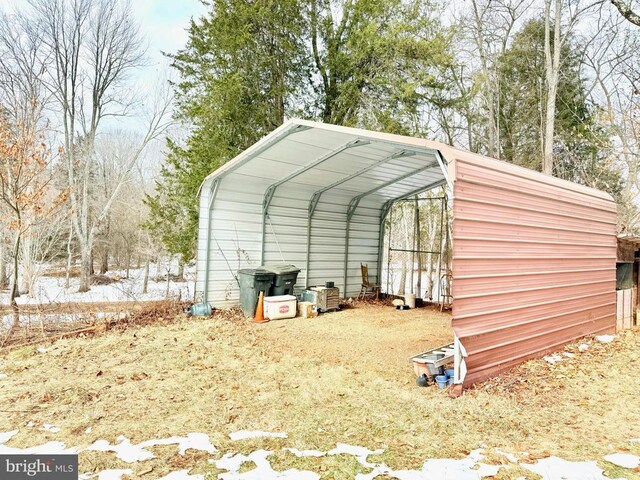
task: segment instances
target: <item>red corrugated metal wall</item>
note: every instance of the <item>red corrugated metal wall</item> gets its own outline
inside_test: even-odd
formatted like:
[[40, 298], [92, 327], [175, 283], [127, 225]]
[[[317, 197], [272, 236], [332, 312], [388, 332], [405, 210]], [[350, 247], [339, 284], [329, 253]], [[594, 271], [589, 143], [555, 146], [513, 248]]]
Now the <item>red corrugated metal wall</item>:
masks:
[[453, 261], [453, 329], [468, 353], [466, 384], [475, 383], [529, 358], [539, 356], [581, 336], [614, 331], [616, 318], [615, 268], [616, 264], [616, 205], [608, 194], [503, 162], [476, 155], [457, 152], [449, 173], [454, 182]]

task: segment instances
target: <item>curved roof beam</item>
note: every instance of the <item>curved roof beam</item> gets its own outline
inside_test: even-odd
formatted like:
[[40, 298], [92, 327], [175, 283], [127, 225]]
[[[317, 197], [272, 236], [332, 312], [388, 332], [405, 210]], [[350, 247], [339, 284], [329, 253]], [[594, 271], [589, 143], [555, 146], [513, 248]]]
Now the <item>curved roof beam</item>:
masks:
[[282, 130], [279, 133], [277, 130], [268, 135], [238, 155], [239, 161], [235, 162], [229, 162], [219, 168], [207, 176], [199, 188], [201, 189], [205, 182], [211, 178], [218, 178], [220, 179], [236, 170], [274, 145], [292, 134], [307, 130], [313, 127], [297, 124], [290, 125], [281, 125]]
[[438, 160], [418, 169], [413, 170], [407, 173], [393, 179], [367, 191], [352, 198], [347, 209], [347, 220], [352, 217], [360, 202], [363, 198], [389, 186], [399, 182], [417, 174], [439, 165]]
[[324, 162], [332, 158], [348, 149], [369, 144], [369, 140], [358, 138], [343, 145], [331, 151], [308, 164], [302, 167], [280, 180], [270, 185], [265, 192], [263, 203], [263, 212], [267, 212], [274, 195], [278, 187], [283, 184], [314, 168]]
[[337, 181], [314, 192], [310, 200], [308, 210], [311, 217], [314, 213], [323, 193], [349, 181], [383, 164], [395, 159], [417, 155], [414, 151], [403, 149], [379, 160]]

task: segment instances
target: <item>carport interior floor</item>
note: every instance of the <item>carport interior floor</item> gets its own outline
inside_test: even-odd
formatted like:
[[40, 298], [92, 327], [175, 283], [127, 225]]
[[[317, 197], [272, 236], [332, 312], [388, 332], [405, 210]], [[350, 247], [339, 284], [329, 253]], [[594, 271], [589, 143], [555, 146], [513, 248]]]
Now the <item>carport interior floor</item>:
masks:
[[388, 381], [415, 384], [415, 377], [409, 357], [430, 348], [434, 348], [452, 341], [451, 313], [441, 312], [434, 307], [429, 307], [400, 311], [390, 306], [359, 304], [357, 308], [350, 308], [337, 312], [324, 314], [312, 319], [297, 318], [270, 322], [254, 329], [258, 342], [270, 345], [269, 354], [275, 362], [285, 355], [318, 362], [319, 367], [323, 364], [341, 365], [355, 373], [373, 371]]

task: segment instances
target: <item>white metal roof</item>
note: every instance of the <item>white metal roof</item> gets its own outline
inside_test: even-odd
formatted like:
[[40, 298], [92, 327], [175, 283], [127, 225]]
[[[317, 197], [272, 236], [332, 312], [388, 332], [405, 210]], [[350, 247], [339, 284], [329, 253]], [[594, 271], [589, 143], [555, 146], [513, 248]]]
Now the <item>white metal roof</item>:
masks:
[[308, 286], [331, 280], [342, 286], [342, 294], [352, 294], [360, 285], [359, 262], [367, 262], [372, 273], [380, 270], [378, 259], [382, 240], [381, 224], [393, 201], [442, 185], [447, 181], [446, 162], [452, 147], [422, 139], [301, 120], [293, 118], [208, 176], [202, 184], [198, 254], [198, 278], [196, 290], [215, 304], [233, 304], [237, 295], [233, 272], [240, 268], [275, 262], [293, 263], [303, 269], [301, 281]]
[[452, 147], [422, 139], [296, 119], [292, 119], [209, 175], [202, 184], [205, 188], [216, 178], [224, 177], [232, 173], [244, 177], [249, 181], [254, 177], [273, 180], [274, 183], [294, 183], [319, 189], [330, 187], [356, 194], [368, 193], [386, 199], [393, 199], [404, 193], [409, 194], [419, 188], [444, 180], [445, 176], [436, 156], [437, 152]]

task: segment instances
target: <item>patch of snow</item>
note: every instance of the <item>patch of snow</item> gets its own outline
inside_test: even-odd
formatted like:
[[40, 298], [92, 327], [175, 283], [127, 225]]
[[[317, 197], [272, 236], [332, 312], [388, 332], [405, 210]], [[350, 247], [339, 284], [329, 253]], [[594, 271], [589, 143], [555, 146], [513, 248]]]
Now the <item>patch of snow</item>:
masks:
[[519, 465], [524, 468], [541, 476], [543, 480], [611, 480], [603, 475], [603, 470], [597, 466], [596, 461], [582, 461], [572, 462], [553, 456], [547, 458], [541, 459], [535, 464], [520, 463]]
[[595, 337], [596, 340], [601, 343], [610, 343], [617, 337], [614, 335], [600, 335]]
[[179, 444], [179, 454], [184, 455], [187, 449], [191, 449], [204, 451], [210, 453], [214, 453], [218, 451], [212, 444], [209, 439], [209, 436], [203, 433], [190, 433], [185, 437], [172, 437], [165, 439], [154, 439], [146, 441], [136, 445], [138, 447], [142, 448], [159, 445], [166, 445]]
[[138, 445], [131, 444], [130, 440], [123, 436], [119, 436], [116, 440], [120, 443], [112, 445], [107, 440], [98, 440], [88, 447], [87, 450], [94, 451], [115, 452], [117, 457], [127, 463], [132, 463], [147, 460], [155, 457], [155, 455]]
[[563, 359], [560, 355], [556, 354], [549, 356], [544, 356], [543, 359], [547, 362], [551, 364], [554, 364], [563, 360]]
[[[130, 269], [127, 280], [125, 270], [117, 270], [109, 271], [106, 275], [119, 281], [106, 285], [92, 285], [89, 292], [79, 293], [79, 278], [70, 278], [70, 288], [65, 288], [65, 278], [41, 276], [37, 278], [32, 290], [29, 294], [22, 295], [16, 299], [18, 305], [78, 302], [104, 302], [161, 300], [165, 298], [166, 290], [166, 280], [154, 281], [155, 275], [166, 276], [167, 272], [166, 266], [157, 267], [152, 266], [148, 283], [148, 293], [143, 294], [142, 290], [144, 274], [144, 268], [136, 269]], [[185, 282], [177, 282], [171, 281], [169, 285], [169, 296], [174, 297], [179, 297], [183, 299], [193, 298], [195, 279], [195, 266], [185, 266]], [[8, 293], [0, 293], [0, 303], [8, 303]], [[172, 274], [176, 274], [178, 270], [177, 262], [174, 261], [170, 268]]]
[[473, 450], [469, 453], [468, 457], [476, 462], [478, 462], [486, 457], [485, 456], [484, 453], [483, 455], [484, 450], [483, 448], [480, 448]]
[[387, 475], [400, 480], [477, 480], [484, 477], [491, 477], [496, 475], [501, 467], [500, 465], [490, 465], [478, 463], [469, 457], [461, 459], [431, 459], [426, 461], [421, 470], [405, 470], [391, 471]]
[[332, 455], [346, 454], [355, 456], [358, 462], [363, 466], [370, 468], [375, 468], [376, 464], [369, 463], [367, 459], [368, 455], [373, 455], [382, 454], [384, 451], [384, 449], [379, 449], [372, 451], [365, 447], [349, 445], [350, 444], [337, 443], [335, 449], [330, 450], [327, 454]]
[[604, 457], [606, 461], [623, 468], [632, 469], [638, 468], [640, 465], [640, 457], [631, 454], [621, 453], [617, 453], [615, 454], [608, 455]]
[[0, 374], [0, 379], [2, 379], [7, 378], [7, 374], [1, 373]]
[[499, 470], [502, 467], [499, 465], [492, 465], [481, 463], [478, 464], [479, 468], [474, 470], [480, 478], [485, 477], [493, 477], [497, 475]]
[[0, 443], [0, 454], [42, 454], [46, 455], [63, 454], [74, 454], [79, 452], [75, 447], [66, 448], [64, 442], [57, 442], [50, 442], [37, 446], [25, 448], [21, 448], [9, 447]]
[[4, 444], [5, 443], [18, 433], [19, 433], [19, 430], [12, 430], [14, 431], [4, 432], [0, 432], [0, 444]]
[[87, 427], [89, 428], [85, 429], [85, 434], [90, 434], [92, 431], [92, 427]]
[[34, 425], [35, 425], [33, 421], [30, 421], [25, 425], [30, 428], [34, 427]]
[[44, 430], [49, 432], [56, 433], [60, 432], [60, 428], [54, 425], [48, 423], [44, 423], [46, 424], [43, 424], [41, 430]]
[[634, 438], [632, 439], [628, 440], [633, 443], [640, 443], [640, 438]]
[[238, 471], [243, 463], [251, 461], [249, 457], [241, 454], [226, 453], [221, 459], [217, 460], [211, 460], [212, 463], [215, 463], [216, 468], [231, 471]]
[[288, 437], [287, 433], [281, 432], [272, 432], [256, 431], [240, 430], [229, 434], [230, 439], [233, 441], [248, 439], [264, 437], [275, 438], [286, 438]]
[[568, 352], [563, 352], [563, 355], [568, 358], [573, 358], [576, 356], [572, 353]]
[[367, 474], [361, 474], [363, 473], [357, 474], [354, 478], [354, 480], [373, 480], [381, 475], [392, 476], [394, 475], [394, 471], [389, 467], [385, 464], [381, 464], [373, 467], [372, 471]]
[[588, 350], [589, 346], [589, 345], [585, 343], [578, 345], [578, 349], [580, 352], [584, 352]]
[[48, 352], [48, 349], [47, 349], [43, 347], [39, 347], [38, 349], [37, 347], [37, 352], [41, 354], [44, 354]]
[[[219, 480], [319, 480], [320, 476], [314, 472], [292, 469], [281, 472], [274, 471], [267, 458], [274, 451], [257, 450], [248, 455], [238, 454], [227, 454], [215, 462], [216, 468], [229, 471], [218, 475]], [[242, 465], [248, 462], [252, 462], [256, 465], [255, 469], [241, 473], [239, 471]]]
[[501, 466], [495, 466], [480, 464], [482, 471], [473, 468], [478, 464], [472, 459], [468, 457], [459, 460], [453, 459], [435, 459], [427, 460], [424, 465], [422, 470], [426, 474], [425, 478], [436, 480], [436, 479], [445, 480], [476, 480], [484, 476], [495, 476]]
[[284, 450], [289, 452], [293, 454], [297, 457], [322, 457], [326, 455], [326, 452], [324, 452], [317, 450], [299, 450], [295, 448], [284, 448]]
[[503, 450], [498, 449], [494, 450], [499, 454], [505, 457], [509, 461], [513, 463], [517, 463], [518, 462], [518, 458], [514, 455], [510, 453], [502, 451]]
[[181, 470], [172, 472], [162, 477], [157, 480], [204, 480], [204, 475], [200, 474], [189, 475], [189, 470]]

